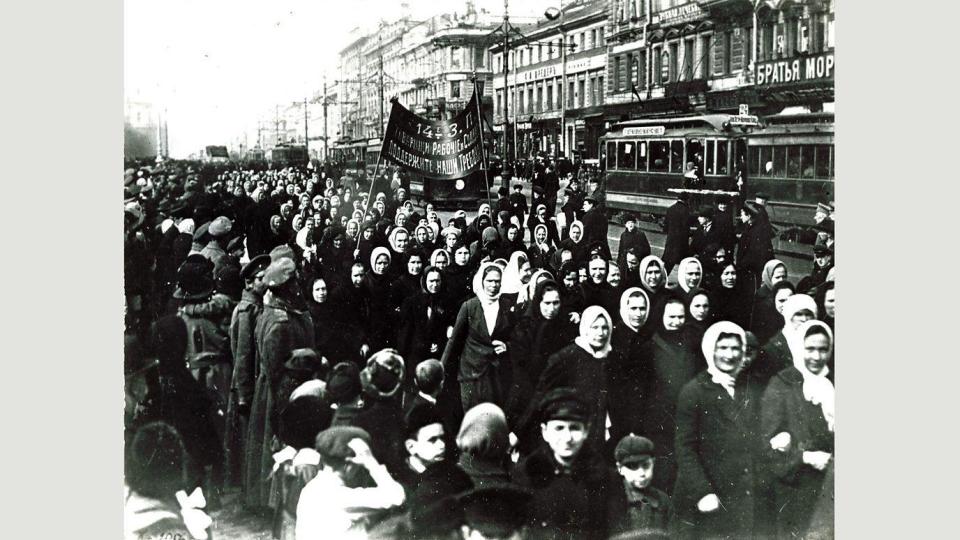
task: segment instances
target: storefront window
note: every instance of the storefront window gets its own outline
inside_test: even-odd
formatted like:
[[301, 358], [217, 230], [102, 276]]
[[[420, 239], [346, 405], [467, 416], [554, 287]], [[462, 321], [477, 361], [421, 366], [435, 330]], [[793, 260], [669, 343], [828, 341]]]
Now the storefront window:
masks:
[[684, 145], [682, 140], [673, 140], [670, 145], [670, 172], [675, 173], [682, 173], [684, 169]]
[[669, 168], [670, 149], [668, 141], [650, 141], [650, 159], [649, 170], [653, 172], [667, 172]]
[[717, 142], [717, 175], [725, 175], [729, 174], [729, 155], [728, 148], [729, 141], [721, 140]]
[[616, 142], [608, 142], [606, 146], [606, 156], [607, 164], [606, 166], [607, 170], [611, 170], [616, 169]]
[[635, 144], [632, 142], [617, 142], [617, 159], [618, 169], [623, 170], [636, 170], [636, 159]]

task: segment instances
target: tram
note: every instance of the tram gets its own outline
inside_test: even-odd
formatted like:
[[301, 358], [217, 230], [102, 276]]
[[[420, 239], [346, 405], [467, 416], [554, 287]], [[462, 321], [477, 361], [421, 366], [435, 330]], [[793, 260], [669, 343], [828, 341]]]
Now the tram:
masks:
[[273, 168], [281, 168], [289, 166], [306, 166], [309, 160], [307, 153], [306, 147], [302, 145], [280, 145], [271, 149], [266, 152], [266, 159]]
[[[430, 203], [439, 208], [474, 209], [480, 200], [484, 200], [488, 198], [487, 179], [483, 170], [479, 170], [457, 180], [427, 178], [415, 173], [406, 172], [409, 178], [410, 192], [410, 197], [425, 204]], [[488, 171], [490, 185], [493, 185], [493, 173]]]
[[762, 191], [770, 196], [767, 207], [772, 222], [787, 226], [812, 226], [816, 203], [832, 198], [834, 169], [833, 113], [804, 113], [769, 116], [761, 123], [757, 117], [722, 114], [709, 114], [655, 117], [625, 121], [614, 125], [600, 139], [600, 151], [606, 170], [603, 185], [608, 209], [637, 212], [658, 221], [676, 198], [673, 190], [694, 187], [705, 193], [698, 199], [701, 204], [713, 202], [719, 193], [730, 196], [735, 207], [742, 204], [741, 195], [750, 197]]

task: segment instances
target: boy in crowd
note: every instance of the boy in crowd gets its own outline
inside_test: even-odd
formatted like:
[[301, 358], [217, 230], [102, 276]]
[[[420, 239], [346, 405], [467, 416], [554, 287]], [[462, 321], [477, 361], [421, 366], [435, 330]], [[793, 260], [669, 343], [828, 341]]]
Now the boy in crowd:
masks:
[[666, 532], [671, 509], [669, 496], [651, 484], [654, 475], [655, 451], [653, 442], [646, 438], [631, 434], [624, 437], [617, 445], [614, 452], [618, 472], [623, 479], [619, 489], [611, 488], [610, 503], [608, 507], [608, 522], [611, 528], [611, 533], [621, 533], [631, 531], [657, 531]]

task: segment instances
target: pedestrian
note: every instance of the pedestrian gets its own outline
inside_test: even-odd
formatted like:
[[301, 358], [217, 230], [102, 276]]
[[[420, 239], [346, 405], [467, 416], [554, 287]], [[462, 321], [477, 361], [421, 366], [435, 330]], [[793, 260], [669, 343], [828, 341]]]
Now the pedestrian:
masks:
[[611, 255], [607, 239], [609, 224], [603, 209], [599, 205], [598, 199], [594, 196], [589, 196], [584, 199], [583, 204], [584, 213], [582, 219], [584, 242], [589, 245], [598, 244], [601, 246], [603, 257], [609, 260]]
[[556, 251], [556, 248], [551, 239], [548, 227], [544, 224], [537, 224], [534, 228], [531, 235], [532, 240], [529, 250], [532, 267], [543, 269], [550, 268], [550, 261]]
[[494, 263], [483, 263], [473, 278], [473, 289], [476, 296], [462, 303], [441, 360], [446, 373], [456, 373], [460, 384], [462, 405], [464, 412], [483, 401], [504, 405], [506, 385], [505, 373], [511, 324], [510, 311], [512, 305], [508, 299], [500, 297], [502, 271]]
[[[765, 458], [775, 478], [773, 490], [776, 498], [776, 534], [781, 537], [819, 537], [824, 531], [817, 528], [811, 529], [811, 520], [817, 504], [825, 495], [832, 497], [832, 486], [826, 483], [827, 468], [831, 463], [834, 452], [834, 388], [828, 363], [832, 353], [832, 331], [821, 321], [807, 321], [795, 333], [794, 354], [792, 364], [772, 378], [763, 395], [761, 407], [762, 415], [761, 419]], [[831, 493], [823, 493], [827, 488]]]
[[689, 335], [690, 343], [700, 343], [705, 332], [712, 324], [716, 320], [711, 310], [710, 297], [709, 293], [705, 289], [699, 288], [693, 288], [688, 292], [686, 303], [685, 330]]
[[419, 484], [421, 475], [430, 467], [443, 462], [447, 456], [446, 435], [442, 417], [440, 412], [435, 405], [425, 404], [419, 404], [408, 410], [404, 416], [404, 446], [405, 456], [395, 474], [396, 480], [404, 487], [407, 501], [411, 500], [413, 495]]
[[770, 293], [766, 295], [764, 299], [758, 303], [754, 303], [752, 312], [750, 330], [756, 334], [761, 343], [765, 344], [779, 332], [782, 327], [782, 312], [783, 304], [787, 298], [797, 291], [790, 281], [783, 280], [772, 285]]
[[312, 320], [296, 284], [296, 266], [291, 259], [284, 257], [276, 260], [267, 267], [263, 278], [268, 290], [264, 297], [264, 308], [257, 320], [255, 335], [259, 373], [256, 383], [246, 441], [244, 482], [246, 505], [251, 508], [264, 508], [269, 504], [267, 477], [272, 467], [273, 442], [276, 428], [271, 413], [276, 407], [283, 365], [294, 349], [312, 347], [314, 343], [314, 330]]
[[751, 307], [751, 299], [742, 287], [736, 267], [731, 263], [721, 269], [719, 280], [719, 287], [713, 289], [711, 296], [711, 308], [716, 320], [725, 320], [733, 322], [743, 327], [749, 327]]
[[611, 338], [611, 354], [608, 361], [608, 385], [610, 428], [610, 441], [618, 441], [629, 433], [638, 433], [643, 432], [641, 409], [638, 405], [642, 402], [647, 373], [641, 350], [648, 336], [641, 331], [648, 319], [650, 301], [643, 289], [638, 287], [627, 288], [621, 295], [619, 302], [619, 316], [614, 325]]
[[744, 290], [751, 293], [759, 287], [759, 281], [766, 263], [774, 258], [770, 228], [762, 222], [761, 208], [748, 201], [741, 209], [740, 218], [744, 225], [744, 229], [738, 241], [736, 258], [737, 262], [738, 278], [743, 282]]
[[584, 240], [584, 227], [582, 222], [575, 220], [570, 223], [567, 229], [569, 237], [560, 242], [557, 250], [570, 250], [574, 261], [578, 264], [586, 262], [586, 252], [587, 244]]
[[617, 471], [622, 479], [619, 488], [611, 485], [607, 517], [611, 534], [625, 533], [637, 531], [667, 533], [672, 509], [670, 498], [667, 494], [652, 485], [652, 481], [655, 476], [655, 445], [648, 439], [631, 433], [620, 439], [614, 451]]
[[649, 255], [640, 261], [639, 269], [640, 285], [647, 294], [650, 300], [650, 304], [649, 308], [650, 316], [653, 320], [658, 320], [662, 314], [664, 302], [669, 294], [669, 291], [666, 285], [668, 275], [663, 260], [654, 255]]
[[628, 268], [626, 258], [627, 254], [631, 249], [638, 262], [652, 253], [649, 242], [644, 232], [640, 230], [637, 216], [633, 213], [626, 213], [624, 217], [624, 230], [621, 234], [618, 245], [618, 253], [617, 264], [623, 270]]
[[383, 246], [374, 249], [370, 259], [371, 271], [366, 274], [364, 278], [365, 295], [369, 303], [364, 332], [366, 339], [365, 345], [371, 350], [375, 351], [393, 346], [397, 331], [396, 314], [393, 305], [391, 292], [394, 276], [390, 271], [396, 252], [392, 252]]
[[502, 409], [493, 403], [481, 403], [466, 411], [455, 441], [460, 455], [458, 465], [469, 475], [474, 486], [480, 487], [510, 482], [510, 446], [509, 431], [506, 417]]
[[815, 301], [809, 296], [802, 294], [795, 294], [787, 298], [782, 307], [782, 316], [783, 324], [780, 331], [761, 348], [760, 355], [756, 365], [751, 368], [751, 373], [764, 385], [775, 375], [792, 365], [794, 342], [798, 341], [797, 333], [804, 323], [817, 317], [817, 307]]
[[678, 263], [690, 253], [689, 242], [691, 218], [686, 194], [681, 193], [676, 196], [676, 202], [668, 208], [664, 217], [663, 230], [666, 235], [664, 249], [662, 256], [666, 274], [669, 275], [673, 268]]
[[363, 404], [348, 424], [376, 434], [370, 444], [373, 452], [378, 461], [385, 464], [393, 470], [399, 470], [399, 461], [403, 455], [403, 416], [401, 387], [405, 370], [404, 360], [394, 348], [377, 351], [367, 360], [366, 365], [359, 375], [361, 386]]
[[751, 538], [754, 532], [755, 482], [754, 457], [758, 450], [759, 423], [758, 390], [737, 380], [742, 366], [746, 331], [732, 323], [722, 320], [710, 327], [705, 334], [701, 349], [708, 368], [684, 385], [676, 407], [676, 446], [678, 471], [673, 500], [675, 515], [672, 521], [676, 536], [682, 538]]
[[692, 290], [700, 287], [703, 275], [703, 266], [697, 258], [693, 257], [686, 257], [679, 264], [677, 276], [677, 284], [680, 291], [688, 300]]

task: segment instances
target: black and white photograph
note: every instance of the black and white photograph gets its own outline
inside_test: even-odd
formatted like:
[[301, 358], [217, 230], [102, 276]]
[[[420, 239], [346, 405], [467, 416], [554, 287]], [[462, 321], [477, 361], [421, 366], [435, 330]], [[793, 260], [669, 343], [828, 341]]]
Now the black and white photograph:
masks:
[[[830, 540], [835, 537], [836, 393], [835, 0], [353, 0], [341, 3], [311, 1], [123, 0], [123, 161], [112, 174], [123, 177], [123, 504], [125, 540], [468, 540], [629, 539]], [[922, 274], [896, 290], [934, 288]], [[897, 245], [886, 257], [906, 256], [909, 246]]]

